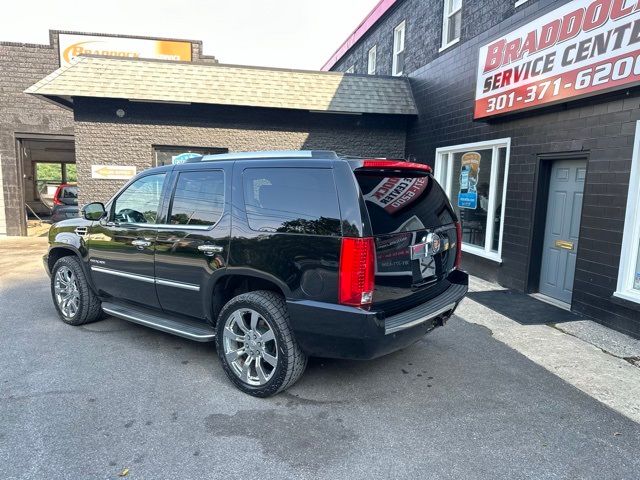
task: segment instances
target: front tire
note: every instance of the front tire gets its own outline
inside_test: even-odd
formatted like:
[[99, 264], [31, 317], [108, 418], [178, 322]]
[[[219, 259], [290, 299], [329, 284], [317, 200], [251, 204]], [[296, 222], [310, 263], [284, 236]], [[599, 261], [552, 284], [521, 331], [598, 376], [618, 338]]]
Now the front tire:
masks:
[[258, 397], [268, 397], [286, 389], [295, 383], [301, 376], [306, 368], [307, 358], [297, 343], [290, 328], [288, 314], [284, 300], [280, 295], [270, 291], [256, 291], [239, 295], [228, 302], [220, 313], [216, 329], [216, 348], [225, 372], [231, 381], [243, 392]]
[[54, 304], [59, 316], [65, 323], [76, 326], [96, 321], [102, 318], [101, 302], [91, 289], [89, 285], [79, 259], [75, 256], [65, 256], [56, 261], [52, 271], [51, 280], [51, 292]]

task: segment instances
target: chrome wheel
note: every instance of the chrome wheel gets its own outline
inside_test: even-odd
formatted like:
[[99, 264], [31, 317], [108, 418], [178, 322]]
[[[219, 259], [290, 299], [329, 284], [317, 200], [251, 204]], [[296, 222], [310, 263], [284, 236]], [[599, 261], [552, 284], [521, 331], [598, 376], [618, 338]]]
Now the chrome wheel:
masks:
[[233, 312], [226, 321], [223, 333], [223, 344], [225, 357], [231, 369], [243, 382], [253, 386], [261, 386], [267, 383], [273, 375], [277, 367], [278, 353], [277, 342], [274, 332], [262, 315], [252, 309], [240, 309]]
[[80, 307], [80, 295], [76, 277], [72, 270], [66, 266], [61, 266], [56, 272], [54, 282], [54, 289], [55, 299], [58, 306], [63, 315], [68, 318], [74, 318]]

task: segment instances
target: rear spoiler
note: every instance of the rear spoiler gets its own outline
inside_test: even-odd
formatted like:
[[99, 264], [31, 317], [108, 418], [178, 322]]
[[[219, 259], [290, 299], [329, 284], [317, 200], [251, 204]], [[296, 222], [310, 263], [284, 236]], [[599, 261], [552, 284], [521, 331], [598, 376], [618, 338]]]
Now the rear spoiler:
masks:
[[432, 173], [432, 169], [429, 165], [401, 160], [371, 159], [361, 159], [355, 160], [349, 159], [348, 161], [351, 167], [355, 171], [376, 171], [387, 172], [392, 171], [400, 173], [404, 171], [409, 171], [423, 173]]

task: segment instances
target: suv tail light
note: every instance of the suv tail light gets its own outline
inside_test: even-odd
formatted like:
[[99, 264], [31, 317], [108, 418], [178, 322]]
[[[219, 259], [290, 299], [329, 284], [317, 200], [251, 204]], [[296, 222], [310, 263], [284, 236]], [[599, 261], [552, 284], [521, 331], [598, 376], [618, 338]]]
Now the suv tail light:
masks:
[[374, 257], [375, 246], [373, 238], [343, 238], [342, 240], [339, 267], [339, 302], [346, 305], [357, 306], [371, 305], [373, 298], [375, 268]]
[[462, 254], [462, 232], [461, 221], [455, 222], [456, 232], [456, 255], [455, 259], [454, 268], [460, 268], [461, 264]]
[[60, 197], [62, 193], [63, 185], [59, 185], [56, 190], [54, 194], [53, 201], [54, 205], [63, 205], [62, 201], [60, 201]]

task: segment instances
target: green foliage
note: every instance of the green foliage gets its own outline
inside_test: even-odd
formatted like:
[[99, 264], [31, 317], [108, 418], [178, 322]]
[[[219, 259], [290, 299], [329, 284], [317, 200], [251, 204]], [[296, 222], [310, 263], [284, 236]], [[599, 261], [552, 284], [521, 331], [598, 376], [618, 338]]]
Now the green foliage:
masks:
[[55, 181], [62, 182], [62, 173], [61, 164], [37, 163], [36, 166], [36, 171], [37, 179], [41, 181], [45, 180], [50, 181]]
[[77, 173], [76, 164], [67, 164], [66, 168], [67, 178], [67, 182], [72, 183], [76, 183], [77, 181]]
[[[38, 181], [62, 182], [62, 168], [60, 163], [36, 163], [36, 174]], [[67, 177], [66, 181], [72, 183], [77, 182], [77, 173], [76, 164], [67, 164], [66, 169]]]

